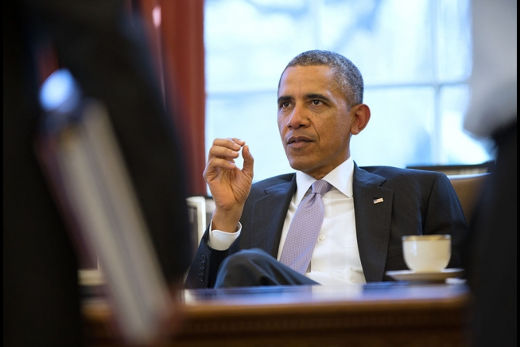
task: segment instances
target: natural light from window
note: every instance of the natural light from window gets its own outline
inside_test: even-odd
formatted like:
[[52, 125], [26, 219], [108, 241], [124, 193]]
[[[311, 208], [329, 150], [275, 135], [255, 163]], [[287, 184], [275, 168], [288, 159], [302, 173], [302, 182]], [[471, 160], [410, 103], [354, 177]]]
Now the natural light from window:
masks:
[[219, 137], [239, 137], [248, 143], [255, 158], [255, 181], [279, 174], [293, 171], [288, 164], [279, 137], [276, 121], [276, 89], [280, 75], [286, 64], [298, 53], [311, 49], [327, 49], [343, 54], [357, 65], [364, 77], [365, 85], [364, 102], [371, 108], [372, 116], [367, 128], [351, 140], [351, 155], [358, 165], [389, 165], [403, 167], [414, 165], [435, 165], [478, 164], [491, 159], [484, 145], [470, 137], [461, 127], [469, 96], [468, 81], [471, 71], [470, 0], [205, 0], [206, 99], [206, 151], [210, 148], [213, 139]]

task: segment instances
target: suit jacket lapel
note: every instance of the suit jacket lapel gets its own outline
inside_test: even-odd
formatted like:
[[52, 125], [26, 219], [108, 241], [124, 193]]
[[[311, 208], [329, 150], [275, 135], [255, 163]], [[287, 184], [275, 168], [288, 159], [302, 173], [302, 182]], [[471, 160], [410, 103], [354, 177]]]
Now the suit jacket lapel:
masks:
[[253, 245], [257, 245], [276, 258], [277, 256], [280, 238], [283, 225], [288, 210], [288, 206], [296, 188], [295, 175], [292, 180], [275, 185], [264, 190], [265, 195], [259, 197], [254, 206], [254, 212], [252, 224], [254, 227], [254, 232], [250, 237]]
[[367, 282], [378, 281], [383, 281], [389, 242], [390, 232], [393, 190], [386, 188], [382, 186], [386, 179], [383, 177], [361, 169], [356, 164], [354, 170], [353, 190], [356, 224], [356, 232], [359, 251], [364, 274]]

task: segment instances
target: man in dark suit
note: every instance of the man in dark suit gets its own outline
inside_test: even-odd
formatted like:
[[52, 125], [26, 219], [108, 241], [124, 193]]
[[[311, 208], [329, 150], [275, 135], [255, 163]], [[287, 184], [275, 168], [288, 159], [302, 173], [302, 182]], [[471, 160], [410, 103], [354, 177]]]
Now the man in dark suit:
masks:
[[[447, 177], [440, 173], [385, 167], [359, 168], [350, 156], [350, 138], [364, 130], [370, 118], [370, 108], [362, 103], [363, 81], [359, 70], [345, 57], [329, 51], [308, 51], [297, 56], [288, 65], [282, 74], [278, 89], [278, 125], [283, 145], [290, 164], [296, 173], [274, 177], [251, 185], [253, 174], [253, 157], [244, 141], [237, 139], [216, 139], [210, 149], [208, 163], [204, 174], [214, 198], [216, 207], [210, 226], [203, 237], [186, 282], [188, 287], [220, 287], [262, 285], [361, 283], [386, 280], [385, 271], [406, 269], [402, 252], [401, 236], [413, 234], [450, 234], [452, 238], [452, 256], [449, 266], [460, 266], [459, 249], [466, 227], [464, 216], [456, 195]], [[332, 188], [323, 194], [324, 218], [307, 270], [301, 273], [276, 260], [281, 258], [290, 226], [299, 204], [309, 188], [317, 180], [325, 180]], [[237, 168], [233, 161], [241, 149], [244, 160], [243, 169]]]
[[28, 0], [3, 2], [3, 73], [4, 77], [3, 132], [3, 200], [3, 341], [5, 346], [85, 346], [78, 279], [78, 258], [69, 234], [36, 158], [35, 143], [42, 120], [42, 112], [38, 100], [38, 51], [48, 43], [55, 47], [60, 66], [70, 70], [77, 81], [85, 96], [99, 100], [106, 106], [150, 234], [165, 279], [173, 289], [182, 285], [183, 277], [191, 260], [192, 246], [185, 203], [183, 168], [182, 160], [169, 113], [164, 109], [157, 79], [154, 75], [143, 32], [138, 22], [131, 21], [126, 2], [118, 0], [86, 1]]

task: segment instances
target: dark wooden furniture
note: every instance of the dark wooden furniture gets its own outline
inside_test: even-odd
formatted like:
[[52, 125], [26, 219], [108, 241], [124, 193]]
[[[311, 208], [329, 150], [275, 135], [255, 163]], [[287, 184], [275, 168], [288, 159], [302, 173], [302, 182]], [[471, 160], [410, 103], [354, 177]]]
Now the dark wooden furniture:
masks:
[[[187, 290], [182, 293], [181, 302], [182, 322], [172, 334], [170, 346], [379, 346], [466, 346], [466, 309], [468, 298], [467, 287], [463, 284], [408, 284], [397, 282], [386, 282], [361, 286], [341, 287], [312, 286], [292, 287], [264, 287], [260, 288]], [[88, 331], [93, 346], [118, 346], [117, 341], [110, 327], [110, 311], [105, 302], [86, 300], [84, 308]]]

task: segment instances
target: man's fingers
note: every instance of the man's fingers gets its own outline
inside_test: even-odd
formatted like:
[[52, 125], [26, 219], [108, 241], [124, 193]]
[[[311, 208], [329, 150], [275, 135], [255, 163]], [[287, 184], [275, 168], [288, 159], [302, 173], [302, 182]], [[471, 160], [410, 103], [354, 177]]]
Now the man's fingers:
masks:
[[222, 147], [228, 148], [237, 151], [246, 143], [244, 141], [236, 138], [218, 138], [213, 141], [213, 146]]
[[245, 141], [242, 140], [237, 138], [231, 138], [232, 141], [237, 144], [241, 147], [245, 145]]
[[222, 158], [231, 161], [239, 157], [240, 150], [245, 143], [245, 141], [235, 138], [218, 138], [213, 141], [213, 144], [209, 151], [208, 159], [212, 159], [213, 157]]
[[231, 161], [239, 156], [239, 154], [240, 146], [236, 146], [239, 148], [237, 149], [229, 149], [231, 148], [215, 145], [210, 148], [209, 153], [209, 159], [216, 158], [222, 158]]
[[242, 153], [244, 161], [243, 172], [252, 177], [253, 173], [253, 158], [249, 150], [248, 146], [245, 146], [245, 141], [235, 138], [218, 138], [213, 141], [213, 144], [209, 151], [207, 164], [203, 174], [203, 177], [208, 181], [212, 180], [223, 172], [220, 170], [232, 170], [239, 169], [235, 163], [235, 159], [239, 158], [241, 149], [243, 148]]
[[219, 158], [211, 158], [213, 159], [209, 160], [205, 170], [204, 173], [205, 176], [210, 173], [216, 172], [219, 169], [233, 170], [233, 169], [237, 168], [236, 164], [233, 162], [225, 159]]
[[253, 177], [254, 159], [249, 149], [249, 146], [245, 145], [242, 150], [242, 155], [244, 160], [243, 163], [243, 167], [242, 171]]

